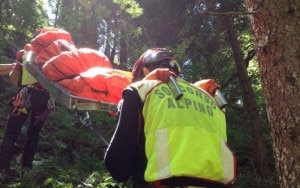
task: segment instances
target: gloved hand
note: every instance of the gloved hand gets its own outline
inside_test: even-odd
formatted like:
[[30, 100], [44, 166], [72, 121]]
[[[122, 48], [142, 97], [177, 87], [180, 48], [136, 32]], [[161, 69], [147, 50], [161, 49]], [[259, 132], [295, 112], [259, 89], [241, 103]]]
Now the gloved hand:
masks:
[[157, 69], [156, 69], [149, 73], [144, 79], [145, 80], [161, 80], [163, 82], [167, 83], [169, 80], [170, 76], [172, 76], [176, 78], [178, 76], [175, 73], [166, 68], [159, 68]]
[[206, 91], [212, 96], [213, 96], [216, 89], [220, 88], [220, 86], [214, 81], [216, 80], [210, 79], [204, 79], [206, 80], [201, 80], [194, 83], [193, 85], [194, 85]]

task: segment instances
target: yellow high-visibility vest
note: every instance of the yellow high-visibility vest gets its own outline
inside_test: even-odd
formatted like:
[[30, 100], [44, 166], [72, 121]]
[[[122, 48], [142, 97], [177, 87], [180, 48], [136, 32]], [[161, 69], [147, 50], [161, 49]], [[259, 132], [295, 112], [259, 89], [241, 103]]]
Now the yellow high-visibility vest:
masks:
[[29, 85], [39, 82], [27, 71], [26, 66], [26, 56], [27, 58], [28, 51], [24, 50], [22, 57], [22, 78], [21, 85]]
[[178, 100], [174, 98], [168, 85], [156, 80], [143, 80], [132, 84], [138, 91], [140, 97], [144, 103], [143, 114], [145, 122], [144, 131], [146, 139], [145, 147], [147, 160], [147, 165], [144, 176], [146, 181], [151, 182], [177, 176], [182, 176], [198, 178], [225, 184], [231, 183], [236, 178], [236, 166], [234, 154], [229, 149], [226, 144], [227, 140], [226, 131], [226, 122], [225, 115], [218, 107], [213, 98], [206, 92], [186, 82], [178, 82], [184, 94], [182, 98]]

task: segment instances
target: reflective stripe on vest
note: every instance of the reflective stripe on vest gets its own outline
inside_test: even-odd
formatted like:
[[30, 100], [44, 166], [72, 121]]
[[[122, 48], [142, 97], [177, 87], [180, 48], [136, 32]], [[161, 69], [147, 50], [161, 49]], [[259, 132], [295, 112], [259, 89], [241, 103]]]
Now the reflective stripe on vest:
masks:
[[26, 67], [26, 57], [28, 53], [28, 51], [24, 50], [22, 58], [22, 81], [21, 85], [30, 85], [38, 82], [37, 81], [27, 70]]
[[142, 81], [132, 84], [138, 91], [140, 97], [144, 103], [143, 112], [145, 123], [145, 127], [144, 131], [146, 138], [146, 145], [147, 167], [144, 175], [146, 181], [151, 182], [176, 176], [184, 176], [204, 179], [225, 184], [231, 183], [235, 177], [235, 160], [234, 156], [227, 146], [226, 127], [226, 122], [224, 113], [219, 109], [212, 97], [203, 90], [184, 82], [178, 82], [184, 93], [183, 97], [179, 100], [174, 99], [168, 85], [156, 80], [149, 80], [147, 81]]

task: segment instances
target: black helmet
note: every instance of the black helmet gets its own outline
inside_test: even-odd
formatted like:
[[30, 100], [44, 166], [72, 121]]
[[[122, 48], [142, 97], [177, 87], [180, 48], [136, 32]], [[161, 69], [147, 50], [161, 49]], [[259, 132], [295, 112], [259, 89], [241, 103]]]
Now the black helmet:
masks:
[[164, 48], [151, 48], [153, 49], [149, 49], [140, 56], [136, 62], [133, 68], [132, 74], [133, 78], [133, 82], [137, 81], [143, 78], [144, 77], [143, 72], [143, 68], [146, 67], [152, 70], [155, 68], [159, 67], [166, 68], [170, 68], [174, 73], [178, 75], [178, 73], [179, 75], [181, 70], [179, 65], [170, 51]]

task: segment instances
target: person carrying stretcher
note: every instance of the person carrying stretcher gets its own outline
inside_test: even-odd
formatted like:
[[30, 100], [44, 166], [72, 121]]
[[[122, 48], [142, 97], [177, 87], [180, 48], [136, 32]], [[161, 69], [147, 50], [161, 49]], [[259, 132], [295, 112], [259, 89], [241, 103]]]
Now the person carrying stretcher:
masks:
[[121, 182], [132, 181], [134, 187], [186, 187], [190, 186], [215, 187], [226, 187], [231, 185], [236, 177], [236, 161], [234, 155], [227, 146], [226, 123], [225, 114], [221, 109], [212, 95], [218, 87], [217, 83], [210, 86], [208, 91], [200, 88], [206, 85], [202, 82], [191, 84], [182, 79], [177, 78], [178, 84], [183, 95], [175, 99], [168, 84], [170, 76], [176, 77], [180, 74], [180, 67], [171, 52], [163, 48], [152, 48], [143, 53], [136, 62], [133, 69], [133, 83], [123, 90], [122, 98], [117, 113], [118, 121], [116, 129], [104, 157], [105, 164], [112, 177], [117, 181]]
[[25, 67], [27, 54], [31, 49], [31, 45], [27, 44], [24, 49], [19, 51], [16, 56], [16, 63], [10, 75], [10, 78], [13, 83], [19, 87], [19, 91], [15, 97], [13, 97], [11, 101], [12, 109], [11, 113], [10, 113], [1, 147], [0, 158], [0, 177], [1, 183], [7, 183], [10, 178], [9, 176], [11, 171], [10, 166], [14, 152], [15, 144], [21, 132], [21, 129], [26, 120], [30, 117], [30, 123], [28, 127], [24, 148], [21, 159], [22, 172], [29, 171], [32, 169], [32, 163], [37, 149], [39, 134], [46, 118], [47, 118], [50, 112], [54, 109], [55, 105], [52, 95], [38, 83], [34, 77], [28, 73]]

